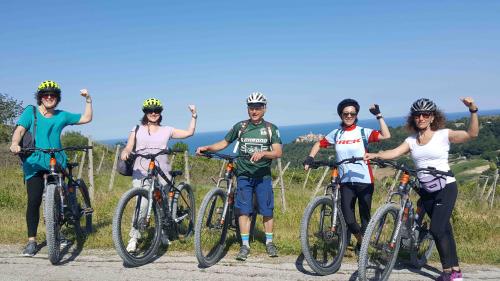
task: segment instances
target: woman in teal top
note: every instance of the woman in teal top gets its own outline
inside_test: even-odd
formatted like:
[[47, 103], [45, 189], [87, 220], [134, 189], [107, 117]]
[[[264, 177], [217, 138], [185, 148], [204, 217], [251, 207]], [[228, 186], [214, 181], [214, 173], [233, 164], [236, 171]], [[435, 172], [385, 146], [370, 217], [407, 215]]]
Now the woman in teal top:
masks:
[[[61, 148], [61, 133], [64, 128], [69, 125], [73, 125], [86, 124], [92, 120], [92, 100], [86, 89], [80, 91], [86, 102], [85, 110], [83, 114], [77, 114], [55, 109], [61, 100], [61, 90], [57, 83], [48, 80], [41, 83], [35, 95], [37, 105], [33, 111], [33, 106], [28, 106], [21, 115], [17, 123], [17, 126], [12, 137], [12, 143], [10, 149], [13, 153], [18, 153], [21, 149], [19, 145], [21, 139], [28, 130], [32, 135], [35, 121], [34, 114], [36, 114], [36, 128], [35, 143], [37, 148]], [[39, 220], [39, 211], [42, 199], [44, 186], [43, 176], [43, 172], [49, 170], [50, 155], [37, 151], [24, 160], [23, 165], [24, 178], [26, 182], [28, 197], [28, 202], [26, 214], [26, 218], [28, 229], [28, 243], [23, 252], [24, 256], [35, 256], [37, 249], [36, 240], [37, 228]], [[58, 161], [65, 169], [66, 165], [66, 156], [64, 152], [55, 154]]]

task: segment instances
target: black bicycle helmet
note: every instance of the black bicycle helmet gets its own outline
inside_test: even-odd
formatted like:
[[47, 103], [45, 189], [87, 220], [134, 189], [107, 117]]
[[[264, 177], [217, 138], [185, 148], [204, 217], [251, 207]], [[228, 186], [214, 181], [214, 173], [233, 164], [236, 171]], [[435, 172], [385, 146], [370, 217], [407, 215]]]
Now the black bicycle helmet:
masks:
[[412, 114], [418, 112], [434, 112], [437, 110], [437, 106], [436, 105], [432, 100], [425, 98], [421, 98], [414, 102], [411, 107], [411, 112]]
[[338, 104], [337, 108], [337, 112], [340, 117], [342, 114], [343, 109], [348, 106], [354, 106], [356, 110], [356, 112], [359, 112], [360, 107], [358, 102], [356, 100], [352, 99], [344, 99]]

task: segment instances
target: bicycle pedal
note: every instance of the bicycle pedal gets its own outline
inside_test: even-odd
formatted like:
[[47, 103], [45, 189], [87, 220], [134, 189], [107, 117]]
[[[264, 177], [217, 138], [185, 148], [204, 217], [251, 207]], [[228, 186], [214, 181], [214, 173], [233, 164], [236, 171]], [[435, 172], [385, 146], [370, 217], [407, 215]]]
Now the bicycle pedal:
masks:
[[86, 215], [88, 214], [92, 214], [94, 210], [92, 209], [94, 208], [84, 208], [83, 210], [82, 208], [82, 213]]

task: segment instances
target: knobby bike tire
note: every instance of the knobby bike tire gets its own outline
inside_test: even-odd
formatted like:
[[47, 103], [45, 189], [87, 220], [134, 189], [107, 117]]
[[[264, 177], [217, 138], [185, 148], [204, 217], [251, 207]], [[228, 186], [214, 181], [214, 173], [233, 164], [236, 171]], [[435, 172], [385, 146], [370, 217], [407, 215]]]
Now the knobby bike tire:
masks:
[[[127, 207], [137, 213], [141, 213], [136, 209], [141, 207], [137, 202], [137, 198], [141, 197], [141, 200], [148, 200], [148, 191], [143, 188], [133, 188], [123, 194], [123, 195], [118, 203], [113, 219], [112, 230], [112, 235], [115, 248], [118, 254], [123, 260], [126, 265], [135, 267], [143, 265], [151, 261], [157, 253], [160, 246], [161, 239], [161, 229], [162, 213], [161, 215], [160, 207], [156, 201], [153, 200], [152, 213], [154, 224], [154, 228], [151, 229], [153, 236], [150, 242], [143, 242], [147, 246], [144, 250], [144, 254], [140, 256], [134, 255], [134, 253], [129, 253], [124, 242], [124, 238], [128, 240], [131, 227], [132, 218], [123, 218], [124, 212]], [[131, 206], [127, 204], [134, 204]]]
[[425, 265], [432, 254], [435, 244], [434, 240], [427, 225], [430, 225], [426, 223], [426, 226], [419, 229], [419, 234], [416, 241], [412, 241], [412, 246], [410, 252], [411, 263], [413, 267], [419, 269]]
[[61, 210], [61, 199], [60, 195], [59, 190], [56, 184], [49, 184], [46, 186], [45, 207], [44, 209], [45, 213], [46, 235], [47, 246], [48, 250], [48, 256], [51, 263], [55, 265], [60, 261], [61, 255], [60, 247], [61, 245], [61, 233], [60, 235], [61, 226], [60, 222], [61, 216], [60, 212]]
[[172, 213], [172, 217], [174, 220], [181, 219], [176, 224], [176, 232], [179, 240], [183, 241], [191, 236], [194, 230], [195, 218], [195, 200], [193, 190], [189, 184], [182, 183], [176, 188], [180, 191], [175, 193], [173, 203]]
[[[341, 265], [342, 259], [345, 253], [348, 244], [347, 237], [347, 227], [340, 208], [338, 208], [336, 231], [332, 232], [333, 201], [330, 196], [321, 196], [313, 199], [307, 206], [304, 212], [301, 222], [300, 237], [302, 252], [308, 264], [315, 273], [322, 275], [328, 275], [337, 272]], [[314, 238], [316, 237], [318, 241], [311, 245], [309, 238]], [[311, 229], [316, 225], [318, 229]], [[319, 210], [319, 215], [314, 212]], [[315, 233], [310, 234], [311, 230]], [[329, 259], [331, 256], [331, 262]]]
[[[384, 238], [390, 239], [395, 230], [397, 221], [398, 221], [399, 217], [400, 206], [392, 203], [388, 203], [379, 207], [379, 208], [371, 219], [365, 232], [360, 251], [358, 269], [358, 277], [360, 281], [371, 280], [380, 280], [384, 281], [388, 279], [397, 259], [398, 254], [401, 242], [401, 231], [400, 231], [395, 243], [394, 249], [390, 250], [386, 242], [379, 243], [381, 232], [385, 229], [383, 228], [387, 223], [388, 235], [384, 235]], [[367, 277], [367, 271], [372, 262], [369, 259], [371, 254], [369, 251], [371, 246], [382, 247], [382, 253], [390, 252], [387, 256], [387, 260], [388, 260], [383, 268], [376, 272], [372, 278]], [[388, 215], [392, 216], [394, 223], [392, 227], [386, 217]], [[371, 242], [373, 234], [378, 238], [375, 245]]]
[[[203, 267], [209, 267], [217, 263], [223, 256], [227, 235], [228, 225], [231, 219], [227, 214], [230, 214], [230, 210], [227, 211], [223, 223], [221, 223], [221, 209], [224, 203], [227, 199], [227, 194], [223, 189], [216, 187], [209, 191], [204, 198], [199, 209], [195, 226], [195, 253], [200, 266]], [[206, 248], [211, 241], [215, 241], [213, 247], [208, 246], [209, 248], [207, 253]]]

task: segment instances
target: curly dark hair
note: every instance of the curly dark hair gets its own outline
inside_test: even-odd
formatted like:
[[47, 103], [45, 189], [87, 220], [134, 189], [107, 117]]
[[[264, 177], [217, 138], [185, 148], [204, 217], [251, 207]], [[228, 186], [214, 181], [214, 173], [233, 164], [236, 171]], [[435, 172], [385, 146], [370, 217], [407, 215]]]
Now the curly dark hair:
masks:
[[[140, 120], [142, 125], [147, 125], [149, 121], [148, 122], [147, 114], [144, 114], [141, 120]], [[162, 116], [161, 114], [158, 120], [157, 124], [160, 125], [162, 120]]]
[[[446, 123], [446, 119], [444, 114], [441, 110], [437, 109], [436, 111], [431, 114], [435, 117], [433, 121], [430, 125], [432, 131], [437, 131], [437, 130], [445, 128]], [[409, 132], [414, 133], [418, 132], [418, 128], [416, 124], [413, 116], [411, 111], [407, 117], [406, 128]]]

